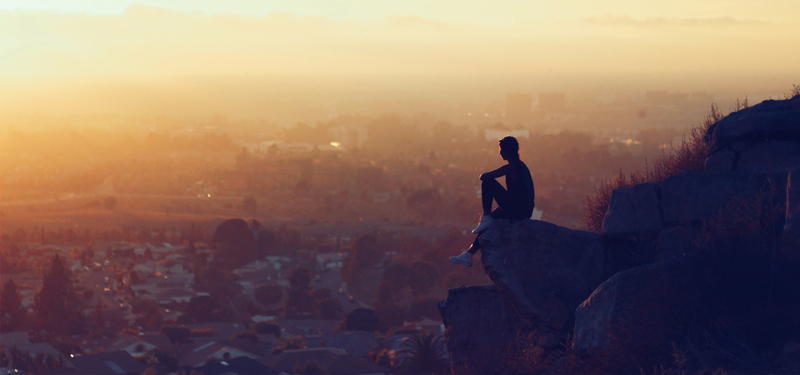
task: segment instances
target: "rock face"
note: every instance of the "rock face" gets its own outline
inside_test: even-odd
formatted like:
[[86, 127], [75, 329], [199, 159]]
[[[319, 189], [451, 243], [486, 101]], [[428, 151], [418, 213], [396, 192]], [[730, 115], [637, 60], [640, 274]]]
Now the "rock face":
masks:
[[[604, 350], [610, 347], [627, 347], [633, 342], [651, 341], [647, 345], [669, 344], [669, 332], [673, 330], [674, 320], [689, 310], [692, 292], [691, 283], [682, 264], [673, 261], [651, 264], [622, 271], [604, 282], [576, 310], [576, 323], [573, 341], [573, 348], [581, 351]], [[657, 344], [653, 340], [663, 341]]]
[[768, 100], [749, 108], [731, 114], [709, 129], [707, 140], [709, 157], [706, 164], [706, 171], [740, 171], [748, 173], [766, 169], [785, 169], [800, 165], [800, 96], [789, 100]]
[[786, 173], [768, 173], [752, 174], [728, 172], [713, 173], [700, 171], [687, 171], [675, 176], [669, 177], [661, 183], [661, 207], [663, 211], [664, 225], [671, 226], [691, 224], [712, 219], [733, 200], [741, 197], [765, 192], [773, 188], [781, 196], [775, 198], [783, 201], [786, 179]]
[[447, 343], [455, 367], [459, 372], [492, 373], [512, 338], [522, 333], [534, 336], [539, 345], [547, 347], [561, 344], [572, 328], [575, 308], [586, 299], [604, 279], [607, 265], [602, 239], [597, 234], [560, 227], [547, 222], [526, 220], [520, 221], [496, 220], [481, 236], [481, 258], [486, 272], [496, 284], [491, 286], [450, 289], [447, 300], [440, 302], [439, 307], [446, 327]]
[[[694, 247], [702, 224], [719, 219], [741, 200], [760, 196], [768, 205], [778, 207], [786, 203], [786, 220], [782, 242], [784, 248], [796, 248], [800, 243], [799, 215], [800, 209], [800, 169], [793, 170], [800, 165], [800, 98], [782, 101], [766, 101], [758, 105], [732, 114], [710, 128], [706, 138], [709, 153], [703, 171], [687, 171], [656, 184], [645, 184], [615, 191], [604, 224], [603, 233], [607, 245], [631, 237], [651, 239], [657, 262], [636, 266], [618, 273], [607, 280], [576, 310], [573, 349], [586, 352], [601, 351], [627, 346], [628, 351], [657, 346], [657, 340], [669, 340], [670, 326], [687, 313], [686, 306], [697, 301], [697, 292], [702, 286], [686, 277], [686, 265], [681, 265], [679, 259]], [[659, 234], [649, 237], [645, 235], [658, 229]]]
[[603, 234], [614, 236], [624, 236], [646, 232], [660, 231], [664, 227], [660, 188], [659, 184], [647, 183], [624, 189], [618, 189], [613, 192], [609, 207], [603, 222]]
[[519, 318], [513, 309], [509, 309], [494, 284], [486, 286], [466, 287], [449, 290], [447, 300], [440, 301], [438, 306], [446, 329], [446, 343], [452, 358], [454, 368], [459, 370], [459, 373], [470, 373], [483, 374], [492, 373], [497, 359], [501, 358], [508, 344], [520, 329]]
[[769, 224], [776, 229], [773, 235], [783, 252], [795, 252], [800, 243], [800, 96], [789, 100], [768, 101], [732, 114], [711, 127], [705, 137], [708, 154], [703, 171], [686, 171], [657, 183], [648, 183], [614, 191], [603, 224], [601, 235], [559, 227], [545, 222], [497, 220], [481, 235], [483, 265], [495, 286], [454, 289], [439, 306], [447, 329], [447, 344], [457, 369], [470, 368], [477, 372], [492, 373], [491, 361], [499, 359], [508, 340], [523, 331], [532, 336], [540, 347], [554, 346], [569, 333], [573, 333], [573, 349], [579, 352], [607, 352], [611, 347], [639, 353], [662, 353], [674, 333], [671, 329], [679, 320], [691, 315], [690, 305], [701, 300], [698, 291], [703, 281], [693, 276], [703, 273], [687, 254], [697, 249], [708, 224], [729, 217], [738, 204], [747, 199], [773, 209], [786, 205], [786, 212]]
[[514, 308], [519, 315], [538, 328], [557, 331], [568, 330], [573, 322], [575, 308], [603, 281], [605, 270], [605, 252], [601, 238], [597, 234], [560, 227], [547, 222], [527, 220], [520, 221], [498, 220], [480, 237], [483, 267], [503, 296]]

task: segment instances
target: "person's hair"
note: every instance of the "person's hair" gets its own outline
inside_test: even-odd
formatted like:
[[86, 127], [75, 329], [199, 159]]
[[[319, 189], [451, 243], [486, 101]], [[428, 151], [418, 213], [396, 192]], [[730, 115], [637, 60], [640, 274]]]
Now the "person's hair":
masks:
[[519, 158], [519, 144], [515, 137], [507, 136], [499, 141], [499, 145], [500, 149], [506, 152], [510, 156], [514, 157]]

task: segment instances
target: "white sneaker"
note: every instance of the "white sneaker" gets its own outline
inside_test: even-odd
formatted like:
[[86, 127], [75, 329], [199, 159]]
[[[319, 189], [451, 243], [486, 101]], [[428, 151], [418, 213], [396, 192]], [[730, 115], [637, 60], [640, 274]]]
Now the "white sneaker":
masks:
[[472, 266], [472, 256], [474, 255], [466, 250], [463, 250], [462, 254], [458, 256], [453, 256], [449, 257], [450, 261], [451, 261], [458, 264], [470, 267]]
[[471, 231], [473, 234], [477, 234], [482, 232], [486, 230], [489, 226], [491, 223], [493, 219], [490, 215], [482, 215], [479, 223], [477, 227]]

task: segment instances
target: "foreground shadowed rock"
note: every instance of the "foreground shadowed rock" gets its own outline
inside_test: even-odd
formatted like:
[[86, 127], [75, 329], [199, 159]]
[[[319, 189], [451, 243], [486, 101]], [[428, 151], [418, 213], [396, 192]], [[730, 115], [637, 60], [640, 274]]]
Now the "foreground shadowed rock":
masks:
[[730, 115], [709, 128], [706, 138], [708, 155], [704, 170], [688, 170], [657, 183], [642, 184], [613, 192], [600, 235], [559, 227], [545, 222], [496, 220], [481, 237], [483, 267], [495, 285], [451, 290], [447, 300], [439, 304], [447, 330], [447, 342], [457, 372], [489, 372], [507, 367], [508, 355], [494, 355], [499, 348], [508, 348], [510, 341], [525, 337], [532, 352], [564, 352], [562, 359], [544, 361], [557, 367], [528, 369], [528, 371], [556, 372], [568, 368], [581, 372], [618, 373], [652, 371], [660, 366], [685, 372], [797, 372], [800, 362], [792, 359], [800, 350], [800, 224], [800, 97], [789, 100], [765, 102]]
[[439, 308], [447, 328], [447, 344], [456, 367], [472, 369], [475, 373], [491, 373], [512, 338], [527, 334], [544, 347], [563, 345], [573, 325], [575, 308], [586, 299], [603, 280], [607, 265], [602, 239], [598, 234], [564, 228], [542, 221], [523, 221], [495, 220], [491, 227], [481, 236], [481, 259], [485, 270], [496, 286], [450, 289], [447, 300], [440, 302]]
[[502, 295], [522, 318], [543, 334], [552, 334], [547, 339], [554, 346], [557, 342], [556, 332], [568, 332], [573, 321], [575, 308], [603, 281], [605, 270], [605, 256], [603, 244], [599, 235], [583, 231], [572, 230], [541, 221], [520, 221], [499, 220], [481, 236], [482, 252], [481, 259], [486, 272]]
[[455, 368], [459, 369], [461, 373], [492, 373], [497, 365], [496, 361], [503, 356], [509, 342], [524, 328], [514, 310], [507, 307], [496, 287], [492, 285], [487, 286], [463, 287], [449, 290], [447, 300], [439, 301], [439, 308], [446, 328], [446, 342]]

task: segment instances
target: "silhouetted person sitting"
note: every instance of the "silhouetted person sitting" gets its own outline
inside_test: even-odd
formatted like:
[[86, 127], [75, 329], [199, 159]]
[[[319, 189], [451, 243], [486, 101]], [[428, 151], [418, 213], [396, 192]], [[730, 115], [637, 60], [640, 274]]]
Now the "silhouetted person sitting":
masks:
[[[529, 170], [519, 157], [519, 143], [514, 137], [507, 136], [499, 141], [500, 156], [509, 163], [493, 171], [480, 174], [483, 211], [479, 224], [472, 232], [478, 235], [472, 245], [459, 256], [452, 256], [448, 259], [456, 263], [467, 266], [472, 266], [472, 257], [480, 248], [479, 235], [488, 228], [493, 219], [507, 219], [518, 220], [529, 219], [532, 215], [535, 205], [534, 201], [535, 195], [533, 181]], [[507, 190], [495, 179], [505, 176]], [[498, 208], [492, 211], [493, 201], [497, 202]]]

